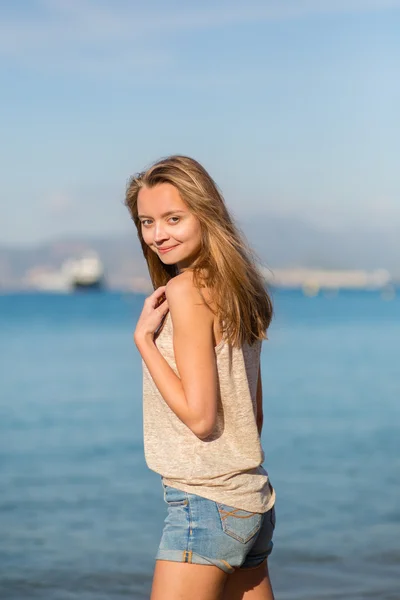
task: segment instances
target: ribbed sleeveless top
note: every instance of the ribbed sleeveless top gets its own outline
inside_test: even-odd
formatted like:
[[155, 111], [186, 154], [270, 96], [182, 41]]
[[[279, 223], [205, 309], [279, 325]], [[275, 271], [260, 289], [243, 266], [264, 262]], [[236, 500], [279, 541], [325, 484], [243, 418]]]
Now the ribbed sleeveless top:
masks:
[[[258, 433], [256, 420], [257, 404], [256, 400], [258, 371], [261, 348], [261, 340], [251, 346], [246, 343], [240, 348], [235, 348], [223, 339], [215, 348], [216, 361], [219, 385], [217, 419], [215, 430], [209, 438], [201, 440], [185, 425], [166, 404], [143, 361], [143, 414], [145, 459], [149, 468], [161, 475], [165, 484], [233, 507], [253, 512], [267, 512], [275, 503], [275, 492], [270, 484], [267, 471], [261, 466], [265, 458]], [[168, 311], [159, 335], [155, 340], [158, 349], [175, 373], [179, 376], [174, 356], [172, 319]]]

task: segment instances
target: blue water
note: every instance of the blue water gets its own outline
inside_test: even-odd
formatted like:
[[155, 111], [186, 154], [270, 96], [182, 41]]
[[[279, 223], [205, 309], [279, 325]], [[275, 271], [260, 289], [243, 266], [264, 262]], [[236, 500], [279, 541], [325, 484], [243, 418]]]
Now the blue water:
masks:
[[[115, 294], [65, 296], [49, 295], [12, 295], [0, 297], [0, 598], [6, 600], [114, 600], [127, 597], [137, 600], [148, 599], [154, 561], [165, 515], [159, 477], [148, 470], [144, 462], [141, 415], [141, 363], [131, 337], [143, 300], [142, 296]], [[263, 434], [267, 468], [277, 492], [275, 546], [269, 563], [277, 600], [400, 599], [400, 298], [385, 302], [377, 293], [342, 293], [334, 297], [305, 298], [295, 292], [274, 292], [276, 316], [262, 354], [265, 420]]]

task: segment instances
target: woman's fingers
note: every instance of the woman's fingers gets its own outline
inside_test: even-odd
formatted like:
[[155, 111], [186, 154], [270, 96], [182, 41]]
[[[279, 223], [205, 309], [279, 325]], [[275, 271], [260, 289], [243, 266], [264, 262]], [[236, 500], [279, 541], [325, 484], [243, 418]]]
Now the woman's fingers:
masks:
[[162, 286], [158, 288], [151, 294], [151, 295], [147, 297], [146, 302], [152, 306], [154, 308], [156, 307], [160, 299], [164, 294], [166, 286]]
[[166, 286], [160, 286], [153, 292], [152, 296], [158, 297], [164, 293], [166, 288]]
[[166, 314], [169, 309], [167, 300], [165, 299], [157, 308], [156, 310], [162, 315]]
[[166, 286], [162, 286], [158, 288], [149, 296], [148, 300], [152, 308], [158, 308], [158, 307], [164, 299], [165, 295], [165, 290]]

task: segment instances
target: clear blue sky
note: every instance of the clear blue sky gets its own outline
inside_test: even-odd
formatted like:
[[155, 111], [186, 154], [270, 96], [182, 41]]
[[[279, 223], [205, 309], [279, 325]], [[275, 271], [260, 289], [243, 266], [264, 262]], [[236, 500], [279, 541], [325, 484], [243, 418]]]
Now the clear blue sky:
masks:
[[127, 177], [156, 158], [172, 153], [186, 153], [200, 160], [217, 180], [235, 214], [270, 213], [298, 216], [327, 227], [339, 227], [343, 224], [400, 224], [400, 178], [398, 166], [400, 151], [400, 0], [326, 0], [188, 1], [70, 0], [3, 0], [0, 5], [1, 132], [0, 243], [28, 243], [72, 233], [100, 234], [127, 231], [130, 226], [127, 213], [122, 204]]

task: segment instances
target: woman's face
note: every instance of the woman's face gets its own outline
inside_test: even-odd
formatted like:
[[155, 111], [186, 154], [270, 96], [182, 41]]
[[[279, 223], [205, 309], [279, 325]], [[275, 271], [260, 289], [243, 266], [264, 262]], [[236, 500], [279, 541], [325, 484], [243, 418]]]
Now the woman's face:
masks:
[[138, 214], [141, 224], [141, 230], [144, 241], [159, 257], [164, 264], [172, 265], [176, 264], [180, 271], [189, 268], [201, 249], [201, 228], [200, 223], [196, 216], [192, 214], [180, 195], [176, 187], [168, 183], [163, 183], [151, 188], [145, 187], [141, 188], [138, 195]]

